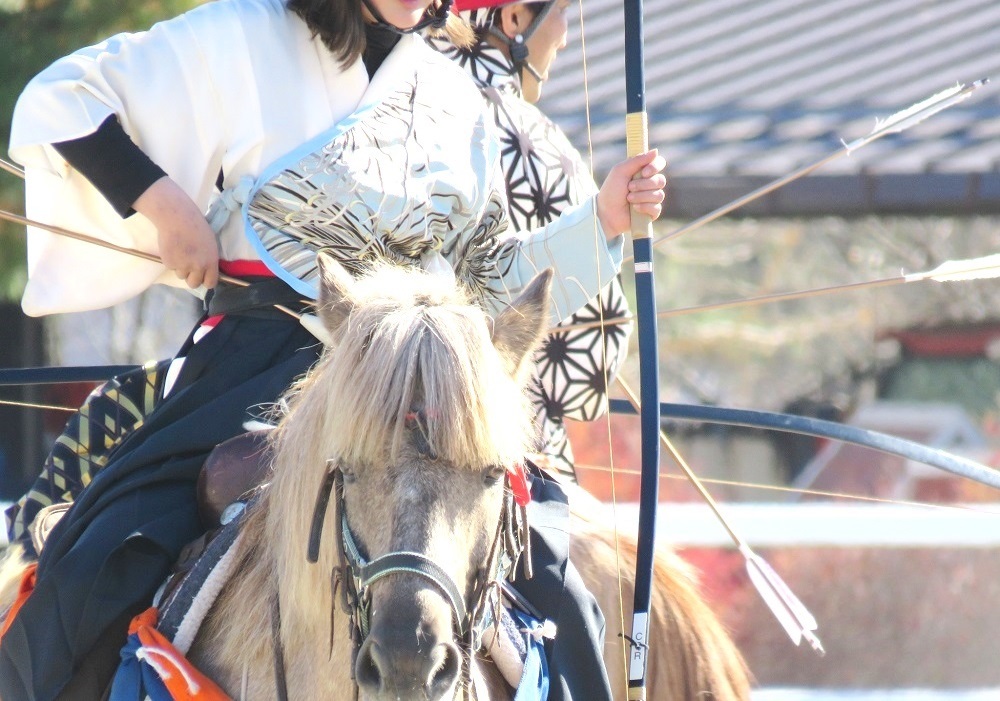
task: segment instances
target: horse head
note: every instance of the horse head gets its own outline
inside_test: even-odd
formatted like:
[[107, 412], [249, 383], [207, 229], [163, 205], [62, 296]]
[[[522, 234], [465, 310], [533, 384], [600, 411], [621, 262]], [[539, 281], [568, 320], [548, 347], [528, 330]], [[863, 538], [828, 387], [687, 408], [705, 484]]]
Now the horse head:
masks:
[[[510, 307], [491, 320], [456, 283], [415, 270], [383, 265], [357, 278], [323, 255], [318, 313], [332, 340], [319, 363], [288, 398], [289, 410], [275, 434], [274, 475], [269, 497], [275, 534], [286, 544], [278, 586], [282, 608], [298, 606], [319, 588], [327, 590], [329, 606], [338, 586], [355, 642], [354, 678], [362, 699], [454, 699], [470, 669], [475, 626], [490, 588], [497, 586], [511, 529], [513, 508], [506, 478], [529, 449], [533, 437], [532, 416], [523, 390], [531, 355], [547, 329], [551, 272], [540, 273]], [[321, 611], [301, 611], [301, 624], [315, 626]], [[298, 614], [281, 610], [283, 625]], [[308, 565], [305, 541], [311, 542]]]

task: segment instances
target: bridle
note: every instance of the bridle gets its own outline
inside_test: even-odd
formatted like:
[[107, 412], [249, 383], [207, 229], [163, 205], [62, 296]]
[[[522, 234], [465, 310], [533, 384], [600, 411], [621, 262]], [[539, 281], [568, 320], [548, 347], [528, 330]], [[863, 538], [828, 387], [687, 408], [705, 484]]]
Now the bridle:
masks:
[[[454, 639], [462, 653], [460, 684], [465, 690], [467, 699], [472, 685], [472, 658], [482, 645], [484, 633], [499, 620], [503, 583], [512, 577], [520, 559], [526, 578], [532, 577], [526, 501], [514, 495], [520, 491], [511, 482], [523, 474], [523, 466], [517, 465], [504, 471], [503, 501], [496, 529], [485, 564], [479, 568], [470, 598], [471, 608], [459, 587], [447, 572], [426, 555], [410, 551], [394, 551], [368, 559], [350, 528], [344, 496], [344, 474], [338, 461], [330, 459], [314, 508], [306, 557], [310, 563], [318, 563], [320, 541], [331, 495], [336, 499], [338, 560], [331, 573], [333, 595], [340, 594], [340, 608], [349, 618], [352, 644], [351, 677], [354, 681], [357, 656], [371, 629], [372, 585], [392, 575], [414, 575], [429, 581], [448, 602], [452, 613]], [[288, 697], [282, 645], [280, 639], [280, 608], [276, 596], [272, 608], [272, 630], [275, 664], [275, 677], [279, 700], [285, 701]], [[422, 411], [408, 414], [408, 425], [414, 416], [418, 427], [422, 431]], [[331, 612], [331, 649], [333, 644], [335, 605]], [[355, 699], [360, 690], [355, 682]], [[418, 442], [418, 449], [427, 446]]]

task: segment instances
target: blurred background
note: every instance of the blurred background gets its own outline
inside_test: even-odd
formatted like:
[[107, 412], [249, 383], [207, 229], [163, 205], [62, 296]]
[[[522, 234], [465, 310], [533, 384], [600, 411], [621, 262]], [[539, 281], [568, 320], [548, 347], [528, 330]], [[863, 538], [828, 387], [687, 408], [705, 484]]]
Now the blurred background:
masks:
[[[663, 400], [801, 414], [897, 435], [997, 466], [1000, 462], [1000, 314], [998, 281], [886, 284], [796, 300], [683, 312], [714, 303], [884, 279], [997, 252], [1000, 235], [1000, 94], [989, 84], [967, 100], [900, 134], [885, 137], [719, 220], [659, 244], [655, 260], [659, 310], [660, 367]], [[737, 531], [774, 566], [816, 615], [827, 656], [793, 647], [750, 587], [740, 555], [667, 455], [661, 463], [659, 534], [700, 568], [706, 593], [725, 618], [761, 687], [760, 698], [1000, 698], [1000, 670], [988, 652], [997, 626], [1000, 509], [996, 491], [904, 459], [814, 438], [745, 428], [667, 421], [664, 427], [680, 453], [720, 501]], [[645, 0], [647, 106], [651, 142], [669, 158], [669, 204], [655, 231], [661, 237], [759, 187], [819, 160], [872, 131], [877, 121], [952, 86], [999, 75], [1000, 5], [989, 1], [711, 0]], [[621, 7], [613, 0], [584, 0], [582, 14], [543, 96], [543, 106], [602, 173], [624, 152]], [[574, 425], [572, 436], [582, 482], [604, 499], [627, 503], [638, 499], [638, 420], [616, 415], [609, 424]], [[624, 374], [634, 388], [638, 383], [635, 352]], [[634, 509], [608, 510], [634, 528]]]
[[[1000, 84], [988, 84], [965, 101], [900, 134], [886, 137], [718, 220], [656, 246], [660, 354], [663, 400], [794, 413], [891, 433], [998, 467], [1000, 458], [1000, 286], [995, 279], [959, 283], [901, 282], [899, 276], [1000, 251]], [[740, 528], [815, 613], [828, 654], [824, 659], [792, 646], [749, 588], [741, 560], [668, 457], [662, 459], [661, 534], [701, 571], [705, 594], [728, 623], [761, 688], [760, 699], [822, 698], [830, 690], [854, 690], [853, 698], [897, 698], [895, 689], [911, 689], [906, 698], [1000, 698], [1000, 667], [991, 658], [1000, 616], [1000, 507], [995, 491], [902, 459], [793, 434], [667, 420], [664, 425], [678, 449]], [[1000, 76], [1000, 5], [992, 0], [718, 0], [645, 0], [646, 72], [650, 140], [669, 160], [669, 206], [654, 228], [660, 237], [776, 178], [817, 161], [871, 131], [877, 121], [959, 83]], [[41, 320], [24, 317], [17, 304], [25, 279], [24, 228], [0, 222], [0, 367], [136, 363], [173, 354], [199, 310], [189, 295], [160, 288], [115, 309]], [[591, 162], [598, 180], [624, 154], [623, 35], [619, 0], [583, 0], [540, 104]], [[0, 144], [4, 153], [16, 96], [31, 76], [57, 57], [119, 31], [140, 29], [197, 3], [181, 1], [0, 0]], [[630, 416], [570, 426], [582, 484], [604, 501], [618, 503], [608, 516], [630, 528], [638, 495], [638, 422]], [[28, 486], [67, 413], [0, 404], [0, 501], [16, 499]], [[73, 407], [94, 385], [0, 386], [0, 400]], [[884, 279], [896, 282], [787, 301], [689, 310], [722, 302]], [[0, 209], [22, 213], [22, 182], [0, 172]], [[638, 387], [635, 351], [622, 375]]]

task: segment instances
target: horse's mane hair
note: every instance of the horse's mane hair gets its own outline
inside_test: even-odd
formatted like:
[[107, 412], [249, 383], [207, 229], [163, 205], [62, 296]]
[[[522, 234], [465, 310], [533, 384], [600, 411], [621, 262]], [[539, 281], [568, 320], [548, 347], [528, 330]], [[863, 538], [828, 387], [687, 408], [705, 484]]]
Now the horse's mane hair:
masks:
[[363, 274], [352, 289], [353, 308], [348, 320], [332, 331], [333, 341], [313, 370], [291, 388], [281, 404], [284, 409], [275, 438], [275, 454], [279, 461], [285, 455], [298, 453], [311, 440], [325, 453], [324, 457], [360, 462], [397, 458], [403, 443], [405, 420], [411, 410], [422, 409], [427, 442], [437, 456], [458, 466], [502, 465], [521, 458], [530, 447], [532, 432], [530, 408], [523, 389], [513, 381], [489, 339], [493, 321], [475, 304], [460, 284], [413, 268], [379, 264]]

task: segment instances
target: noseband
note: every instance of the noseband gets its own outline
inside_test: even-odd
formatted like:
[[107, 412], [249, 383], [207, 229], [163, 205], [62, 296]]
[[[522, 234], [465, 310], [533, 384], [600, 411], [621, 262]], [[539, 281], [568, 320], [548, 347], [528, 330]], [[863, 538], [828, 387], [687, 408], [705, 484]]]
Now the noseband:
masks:
[[[307, 553], [308, 562], [318, 562], [323, 526], [331, 492], [336, 496], [338, 563], [330, 574], [334, 596], [339, 588], [342, 611], [349, 617], [353, 648], [351, 670], [352, 680], [357, 656], [371, 629], [371, 588], [377, 581], [395, 574], [415, 575], [430, 581], [448, 602], [454, 615], [453, 631], [463, 655], [462, 682], [468, 689], [471, 683], [471, 662], [473, 653], [479, 649], [484, 632], [499, 619], [500, 595], [503, 582], [512, 577], [515, 566], [522, 555], [525, 575], [531, 577], [526, 505], [521, 498], [515, 500], [510, 474], [524, 474], [515, 470], [506, 470], [503, 503], [496, 531], [485, 566], [478, 571], [476, 588], [472, 593], [473, 609], [469, 610], [461, 590], [446, 571], [425, 555], [410, 551], [395, 551], [367, 560], [350, 528], [346, 511], [343, 474], [338, 463], [329, 460], [327, 472], [318, 494], [313, 514]], [[276, 661], [280, 662], [280, 648], [276, 648]], [[334, 623], [331, 619], [331, 647]], [[282, 682], [284, 673], [275, 675]]]
[[[369, 562], [362, 554], [356, 543], [348, 524], [346, 514], [341, 510], [340, 541], [347, 564], [347, 571], [352, 580], [351, 585], [356, 593], [355, 605], [357, 609], [359, 626], [363, 637], [367, 637], [370, 627], [370, 588], [376, 581], [392, 574], [403, 573], [417, 575], [430, 581], [443, 594], [450, 605], [455, 616], [456, 629], [460, 635], [465, 635], [469, 622], [464, 597], [448, 573], [429, 558], [419, 553], [408, 551], [397, 551], [380, 556]], [[338, 508], [343, 509], [343, 500], [338, 499]]]

